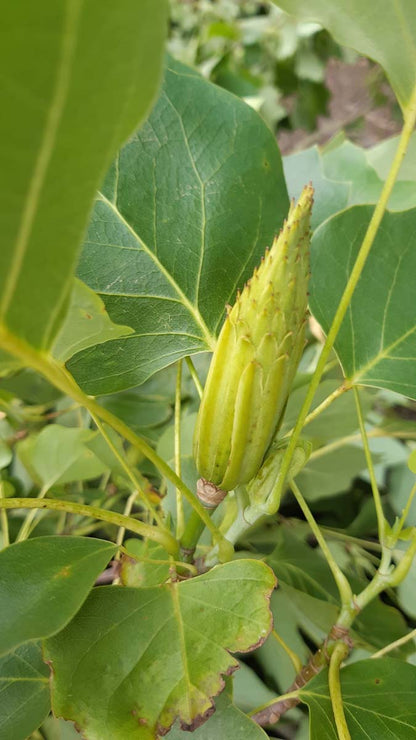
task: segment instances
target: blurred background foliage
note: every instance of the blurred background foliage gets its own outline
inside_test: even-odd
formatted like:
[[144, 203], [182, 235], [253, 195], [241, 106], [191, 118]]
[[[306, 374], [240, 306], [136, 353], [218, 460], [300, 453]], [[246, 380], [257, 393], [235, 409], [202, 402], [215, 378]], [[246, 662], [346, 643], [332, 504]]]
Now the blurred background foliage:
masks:
[[272, 4], [255, 0], [171, 0], [171, 24], [169, 50], [174, 57], [196, 68], [207, 78], [244, 99], [260, 113], [270, 127], [277, 132], [280, 147], [283, 154], [315, 144], [324, 143], [342, 128], [347, 131], [349, 138], [366, 147], [400, 130], [400, 114], [382, 69], [350, 50], [339, 46], [319, 24], [299, 22]]

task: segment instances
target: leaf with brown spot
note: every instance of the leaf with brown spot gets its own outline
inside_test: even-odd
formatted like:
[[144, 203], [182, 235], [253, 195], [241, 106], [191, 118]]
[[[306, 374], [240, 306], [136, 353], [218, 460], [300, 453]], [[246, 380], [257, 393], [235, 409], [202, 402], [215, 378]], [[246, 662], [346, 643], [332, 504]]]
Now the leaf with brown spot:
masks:
[[271, 628], [270, 595], [277, 582], [273, 573], [264, 563], [253, 560], [240, 560], [216, 567], [204, 575], [185, 581], [146, 589], [111, 587], [98, 588], [93, 591], [79, 613], [63, 632], [45, 643], [45, 653], [53, 668], [52, 692], [54, 713], [77, 722], [88, 740], [112, 736], [112, 740], [149, 740], [165, 734], [178, 716], [182, 728], [195, 729], [212, 714], [214, 707], [213, 699], [224, 687], [224, 676], [238, 669], [238, 661], [229, 653], [250, 651], [265, 640]]
[[113, 543], [97, 539], [67, 536], [49, 536], [35, 538], [11, 545], [0, 552], [0, 655], [8, 652], [17, 646], [32, 640], [48, 637], [64, 627], [75, 614], [83, 603], [98, 576], [117, 550]]

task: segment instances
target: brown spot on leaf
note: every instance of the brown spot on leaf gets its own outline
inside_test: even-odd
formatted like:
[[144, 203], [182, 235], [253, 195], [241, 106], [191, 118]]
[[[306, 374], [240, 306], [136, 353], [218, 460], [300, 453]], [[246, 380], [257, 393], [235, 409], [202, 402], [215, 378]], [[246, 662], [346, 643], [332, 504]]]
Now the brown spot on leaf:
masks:
[[57, 574], [56, 572], [55, 578], [59, 578], [61, 577], [66, 578], [70, 576], [72, 572], [72, 570], [71, 566], [64, 566]]

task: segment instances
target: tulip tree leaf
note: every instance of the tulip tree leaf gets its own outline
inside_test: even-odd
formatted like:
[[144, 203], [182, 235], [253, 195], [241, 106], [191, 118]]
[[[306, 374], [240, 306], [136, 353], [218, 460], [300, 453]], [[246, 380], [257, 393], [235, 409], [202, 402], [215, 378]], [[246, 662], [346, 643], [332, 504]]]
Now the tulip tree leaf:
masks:
[[340, 44], [356, 49], [360, 53], [369, 57], [380, 64], [386, 72], [392, 86], [402, 107], [407, 106], [416, 83], [416, 8], [414, 0], [380, 0], [376, 3], [372, 0], [297, 0], [275, 0], [276, 4], [284, 10], [302, 20], [318, 22], [326, 28]]
[[[416, 378], [414, 370], [416, 358], [416, 315], [413, 284], [409, 276], [416, 274], [416, 208], [399, 213], [386, 213], [383, 219], [335, 343], [335, 347], [346, 377], [354, 383], [392, 390], [416, 399]], [[331, 218], [318, 228], [312, 240], [311, 310], [324, 329], [328, 331], [373, 211], [371, 207], [355, 206]]]
[[50, 536], [31, 539], [10, 546], [0, 552], [0, 655], [27, 641], [46, 637], [53, 634], [66, 625], [83, 603], [96, 578], [105, 567], [117, 548], [111, 543], [92, 538]]
[[[387, 658], [360, 661], [341, 669], [341, 688], [345, 716], [352, 740], [362, 740], [366, 738], [391, 738], [391, 740], [416, 740], [416, 704], [414, 700], [416, 689], [416, 667], [398, 660]], [[335, 725], [329, 693], [327, 671], [325, 670], [310, 681], [300, 693], [300, 699], [310, 707], [310, 740], [337, 740], [338, 736]]]
[[106, 587], [94, 589], [79, 613], [63, 632], [45, 642], [46, 656], [53, 666], [52, 699], [54, 713], [76, 722], [87, 739], [110, 736], [115, 740], [146, 740], [165, 733], [178, 716], [182, 728], [195, 729], [213, 712], [213, 699], [224, 687], [223, 675], [232, 673], [239, 664], [229, 653], [250, 650], [264, 641], [271, 627], [269, 598], [276, 581], [272, 571], [260, 561], [240, 560], [216, 567], [207, 573], [193, 579], [152, 588]]
[[126, 0], [120, 5], [109, 0], [58, 2], [50, 0], [37, 4], [29, 0], [9, 4], [3, 13], [0, 48], [0, 67], [5, 73], [0, 124], [0, 191], [3, 210], [7, 217], [2, 226], [2, 248], [0, 252], [0, 321], [13, 333], [42, 349], [49, 347], [64, 316], [68, 301], [78, 252], [96, 190], [117, 149], [147, 113], [159, 83], [166, 30], [167, 3], [163, 0]]
[[58, 361], [65, 362], [77, 352], [97, 344], [130, 334], [134, 331], [130, 327], [113, 324], [100, 297], [80, 280], [75, 277], [73, 285], [68, 311], [52, 349], [52, 354]]
[[117, 323], [132, 326], [135, 333], [78, 354], [68, 366], [87, 393], [103, 394], [140, 384], [156, 371], [186, 355], [212, 349], [225, 313], [225, 305], [233, 300], [237, 288], [241, 288], [278, 230], [288, 209], [288, 201], [279, 152], [274, 137], [257, 114], [241, 100], [207, 81], [194, 71], [177, 62], [169, 61], [162, 93], [146, 124], [130, 139], [113, 164], [96, 203], [78, 269], [79, 276], [101, 296], [112, 319]]
[[36, 643], [28, 643], [19, 647], [0, 658], [0, 692], [1, 696], [0, 709], [0, 740], [24, 740], [39, 727], [50, 711], [49, 669], [42, 659], [42, 654], [40, 645]]
[[[377, 172], [372, 163], [372, 150], [364, 149], [349, 141], [342, 141], [338, 146], [332, 145], [327, 149], [320, 150], [316, 146], [290, 155], [284, 158], [284, 169], [290, 197], [298, 198], [304, 186], [305, 181], [311, 181], [314, 188], [314, 204], [311, 220], [311, 224], [313, 229], [334, 214], [351, 205], [377, 203], [384, 181]], [[414, 181], [407, 180], [401, 175], [393, 188], [388, 204], [388, 209], [401, 211], [416, 206], [416, 185]]]

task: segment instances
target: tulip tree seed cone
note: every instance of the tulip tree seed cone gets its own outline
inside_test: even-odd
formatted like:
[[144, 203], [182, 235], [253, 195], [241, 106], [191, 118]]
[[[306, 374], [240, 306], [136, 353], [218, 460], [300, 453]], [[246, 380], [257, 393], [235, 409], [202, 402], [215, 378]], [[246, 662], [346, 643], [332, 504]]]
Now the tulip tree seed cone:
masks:
[[309, 275], [310, 217], [313, 200], [313, 186], [306, 186], [297, 204], [291, 206], [287, 220], [261, 263], [236, 299], [234, 306], [229, 309], [214, 352], [197, 419], [194, 440], [194, 456], [199, 475], [225, 492], [251, 480], [259, 470], [266, 452], [280, 424], [292, 383], [304, 348]]

